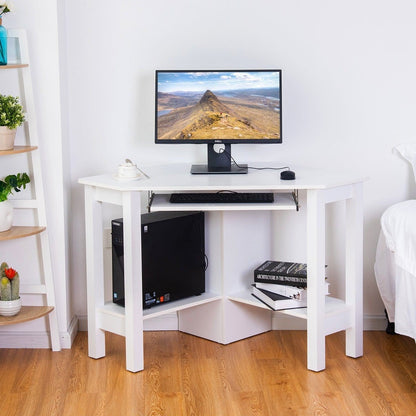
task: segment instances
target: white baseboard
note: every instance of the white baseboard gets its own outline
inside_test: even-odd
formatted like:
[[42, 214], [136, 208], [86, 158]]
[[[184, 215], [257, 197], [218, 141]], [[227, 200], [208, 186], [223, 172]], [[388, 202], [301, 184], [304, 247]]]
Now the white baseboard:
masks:
[[385, 314], [380, 314], [382, 315], [364, 315], [364, 327], [363, 325], [364, 330], [368, 331], [372, 330], [376, 330], [376, 331], [380, 330], [384, 331], [386, 329], [387, 325], [387, 320]]
[[66, 332], [64, 337], [61, 336], [61, 347], [65, 349], [70, 349], [73, 343], [77, 333], [78, 333], [79, 327], [78, 317], [74, 316], [71, 321], [68, 328], [67, 332]]
[[[31, 348], [50, 349], [51, 345], [49, 332], [43, 331], [2, 331], [0, 338], [0, 348]], [[70, 349], [78, 331], [78, 320], [76, 316], [74, 316], [66, 332], [60, 332], [60, 336], [61, 348], [66, 349]]]
[[[272, 330], [306, 330], [307, 323], [306, 320], [283, 314], [284, 313], [274, 312], [272, 319]], [[385, 330], [387, 325], [387, 321], [384, 314], [380, 315], [369, 315], [365, 314], [363, 318], [363, 328], [365, 331], [378, 330]]]
[[88, 331], [88, 324], [87, 315], [78, 315], [78, 330], [84, 332]]

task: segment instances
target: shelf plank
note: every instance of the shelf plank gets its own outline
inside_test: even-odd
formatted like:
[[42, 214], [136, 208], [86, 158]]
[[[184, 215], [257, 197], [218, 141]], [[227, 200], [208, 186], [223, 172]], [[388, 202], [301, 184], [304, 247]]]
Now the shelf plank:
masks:
[[[149, 309], [143, 310], [143, 320], [148, 319], [183, 310], [208, 303], [217, 301], [222, 299], [221, 295], [214, 293], [206, 292], [198, 296], [192, 296], [188, 298], [157, 305]], [[98, 315], [100, 315], [101, 329], [125, 336], [125, 308], [111, 302], [109, 302], [104, 305], [97, 308]]]
[[0, 66], [0, 70], [15, 69], [25, 68], [29, 66], [28, 64], [18, 63], [11, 63], [13, 64], [1, 65]]
[[[351, 313], [351, 306], [347, 305], [344, 301], [330, 296], [325, 296], [325, 319], [324, 326], [325, 336], [348, 328], [352, 326]], [[227, 296], [229, 299], [233, 301], [264, 309], [268, 309], [272, 311], [269, 307], [252, 296], [249, 290]], [[306, 306], [301, 308], [297, 308], [274, 311], [274, 313], [279, 313], [307, 320], [307, 310]]]
[[[329, 296], [325, 296], [325, 318], [336, 317], [342, 314], [348, 313], [351, 308], [342, 300]], [[303, 319], [307, 319], [307, 308], [300, 308], [298, 309], [291, 309], [279, 311], [278, 312]]]
[[30, 152], [35, 150], [39, 147], [35, 146], [15, 146], [13, 149], [9, 150], [0, 150], [0, 156], [7, 155], [17, 154], [22, 153]]
[[[222, 299], [222, 296], [216, 293], [205, 292], [200, 295], [186, 298], [161, 304], [156, 305], [148, 309], [143, 309], [143, 320], [147, 319], [178, 311]], [[98, 308], [102, 313], [119, 317], [124, 317], [125, 308], [112, 302], [108, 302], [102, 307]]]
[[236, 302], [242, 303], [264, 309], [272, 311], [268, 306], [256, 298], [252, 295], [250, 289], [243, 291], [229, 295], [228, 294], [228, 299], [229, 299]]
[[192, 296], [187, 298], [156, 305], [148, 309], [143, 310], [143, 320], [160, 316], [170, 313], [179, 311], [183, 310], [222, 299], [222, 296], [216, 293], [205, 292], [200, 295], [196, 296]]
[[40, 226], [15, 226], [10, 229], [11, 230], [0, 232], [0, 241], [3, 241], [15, 239], [22, 238], [30, 236], [35, 235], [42, 232], [46, 229], [46, 227]]
[[22, 306], [21, 310], [17, 315], [8, 317], [4, 316], [0, 316], [0, 326], [16, 324], [26, 322], [37, 319], [41, 317], [45, 316], [51, 312], [55, 308], [52, 306]]

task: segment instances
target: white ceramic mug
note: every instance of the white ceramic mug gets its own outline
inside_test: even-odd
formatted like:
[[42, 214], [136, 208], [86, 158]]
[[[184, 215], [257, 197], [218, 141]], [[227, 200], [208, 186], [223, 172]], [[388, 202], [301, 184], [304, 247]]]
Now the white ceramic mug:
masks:
[[126, 162], [119, 165], [118, 168], [118, 176], [121, 178], [134, 178], [138, 176], [139, 175], [139, 171], [136, 164], [134, 164], [128, 159], [126, 159]]

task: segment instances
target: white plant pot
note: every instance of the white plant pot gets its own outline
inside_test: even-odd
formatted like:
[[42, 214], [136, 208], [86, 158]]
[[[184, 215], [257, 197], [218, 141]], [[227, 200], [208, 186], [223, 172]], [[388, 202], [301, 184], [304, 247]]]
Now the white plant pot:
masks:
[[0, 126], [0, 151], [3, 150], [10, 150], [14, 148], [14, 143], [17, 129], [16, 128], [11, 130], [6, 126]]
[[6, 231], [10, 229], [12, 225], [13, 217], [13, 207], [9, 200], [4, 201], [0, 202], [0, 232]]
[[20, 310], [22, 305], [20, 296], [19, 299], [14, 300], [10, 301], [1, 301], [0, 299], [0, 315], [3, 316], [13, 316], [17, 314]]

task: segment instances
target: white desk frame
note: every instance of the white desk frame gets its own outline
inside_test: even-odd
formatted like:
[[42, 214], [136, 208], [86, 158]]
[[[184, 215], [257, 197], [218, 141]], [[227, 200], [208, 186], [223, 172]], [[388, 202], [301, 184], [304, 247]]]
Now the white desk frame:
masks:
[[[282, 313], [307, 319], [307, 368], [314, 371], [325, 370], [325, 336], [346, 329], [346, 355], [359, 358], [363, 353], [363, 327], [362, 264], [363, 242], [362, 178], [353, 178], [320, 171], [304, 171], [297, 169], [297, 179], [293, 181], [281, 181], [275, 171], [251, 171], [246, 175], [190, 175], [188, 165], [167, 165], [143, 168], [150, 177], [139, 181], [121, 182], [108, 175], [81, 178], [79, 182], [85, 186], [86, 244], [88, 308], [88, 340], [89, 356], [97, 359], [105, 356], [105, 330], [126, 337], [126, 369], [132, 372], [144, 370], [143, 339], [143, 319], [178, 311], [179, 330], [225, 344], [270, 330], [272, 313], [267, 307], [250, 295], [249, 282], [235, 275], [236, 264], [242, 263], [242, 269], [269, 259], [273, 237], [269, 219], [274, 210], [297, 209], [290, 196], [292, 191], [305, 191], [307, 195], [307, 252], [308, 274], [308, 308], [288, 310]], [[156, 193], [151, 210], [198, 210], [207, 212], [208, 251], [212, 248], [211, 257], [220, 259], [212, 265], [214, 277], [207, 280], [206, 293], [200, 296], [162, 305], [142, 311], [141, 265], [140, 210], [141, 191]], [[124, 225], [125, 308], [104, 301], [103, 238], [102, 202], [122, 206]], [[346, 200], [346, 242], [345, 301], [325, 296], [325, 207], [327, 203]], [[225, 189], [236, 191], [271, 191], [279, 194], [278, 201], [272, 204], [217, 204], [184, 206], [167, 202], [167, 194], [173, 192], [216, 191]], [[244, 253], [244, 259], [236, 257], [235, 242], [242, 238], [242, 231], [252, 235], [268, 234]]]

